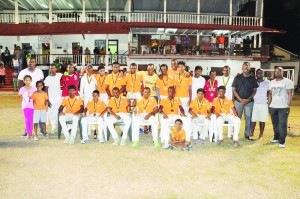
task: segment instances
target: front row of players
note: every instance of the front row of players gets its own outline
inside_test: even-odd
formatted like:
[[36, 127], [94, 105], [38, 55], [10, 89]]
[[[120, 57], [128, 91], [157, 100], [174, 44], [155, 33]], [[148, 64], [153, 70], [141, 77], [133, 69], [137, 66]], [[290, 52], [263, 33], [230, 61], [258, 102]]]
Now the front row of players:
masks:
[[[151, 90], [147, 87], [144, 89], [143, 96], [133, 103], [130, 103], [127, 98], [121, 95], [117, 87], [113, 88], [113, 97], [111, 97], [107, 106], [103, 101], [99, 100], [99, 91], [93, 91], [93, 100], [89, 101], [85, 108], [80, 97], [75, 95], [76, 87], [71, 85], [68, 89], [69, 91], [69, 96], [64, 98], [59, 109], [60, 116], [59, 119], [65, 138], [64, 142], [73, 144], [75, 140], [78, 123], [81, 118], [82, 130], [82, 139], [81, 143], [84, 144], [89, 141], [88, 133], [89, 125], [98, 124], [98, 137], [99, 143], [104, 143], [104, 138], [102, 132], [106, 132], [106, 125], [114, 140], [113, 145], [126, 145], [126, 141], [130, 127], [132, 126], [132, 135], [133, 147], [139, 147], [139, 132], [140, 126], [151, 126], [153, 141], [155, 147], [160, 147], [158, 132], [159, 120], [161, 128], [160, 135], [161, 141], [164, 145], [163, 148], [177, 147], [182, 150], [189, 149], [191, 133], [193, 137], [194, 142], [198, 141], [204, 144], [205, 138], [209, 136], [211, 141], [214, 133], [216, 143], [221, 144], [223, 140], [223, 125], [225, 121], [233, 125], [233, 139], [235, 147], [239, 145], [238, 136], [240, 129], [240, 120], [237, 116], [237, 112], [232, 101], [225, 97], [226, 88], [223, 86], [218, 87], [218, 97], [213, 100], [212, 104], [204, 98], [205, 89], [197, 89], [197, 96], [190, 104], [189, 109], [190, 117], [185, 113], [180, 98], [175, 97], [175, 91], [174, 87], [168, 87], [168, 97], [160, 100], [159, 106], [154, 97], [150, 96]], [[114, 126], [117, 122], [123, 122], [122, 133], [122, 139], [119, 138]], [[128, 105], [133, 104], [135, 114], [131, 117], [130, 113], [132, 106]], [[69, 133], [67, 124], [71, 124], [71, 133]], [[199, 137], [198, 132], [201, 132]]]

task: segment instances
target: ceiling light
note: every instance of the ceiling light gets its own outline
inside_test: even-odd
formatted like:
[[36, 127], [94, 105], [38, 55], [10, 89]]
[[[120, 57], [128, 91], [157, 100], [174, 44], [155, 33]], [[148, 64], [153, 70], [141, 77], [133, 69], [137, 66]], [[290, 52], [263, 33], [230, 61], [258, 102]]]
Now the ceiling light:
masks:
[[44, 4], [40, 5], [45, 8], [48, 8], [48, 6]]
[[68, 3], [69, 7], [73, 8], [73, 6], [70, 2], [69, 5]]

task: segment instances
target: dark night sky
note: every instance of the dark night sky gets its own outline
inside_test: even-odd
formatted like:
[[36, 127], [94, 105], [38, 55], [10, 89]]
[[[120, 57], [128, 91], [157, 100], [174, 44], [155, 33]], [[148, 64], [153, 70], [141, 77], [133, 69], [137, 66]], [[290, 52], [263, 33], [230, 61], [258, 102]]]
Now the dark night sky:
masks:
[[284, 34], [271, 37], [273, 44], [277, 45], [294, 53], [300, 56], [300, 0], [264, 0], [264, 20], [265, 18], [264, 26], [270, 28], [288, 31]]

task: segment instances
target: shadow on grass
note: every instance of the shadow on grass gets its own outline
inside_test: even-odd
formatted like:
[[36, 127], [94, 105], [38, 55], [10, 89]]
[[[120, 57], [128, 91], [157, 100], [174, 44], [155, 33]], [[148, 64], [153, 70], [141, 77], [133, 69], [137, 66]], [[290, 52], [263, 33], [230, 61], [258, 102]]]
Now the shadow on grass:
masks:
[[34, 142], [30, 141], [11, 141], [13, 142], [3, 141], [5, 142], [0, 141], [0, 148], [23, 148], [34, 147], [38, 146], [38, 144]]

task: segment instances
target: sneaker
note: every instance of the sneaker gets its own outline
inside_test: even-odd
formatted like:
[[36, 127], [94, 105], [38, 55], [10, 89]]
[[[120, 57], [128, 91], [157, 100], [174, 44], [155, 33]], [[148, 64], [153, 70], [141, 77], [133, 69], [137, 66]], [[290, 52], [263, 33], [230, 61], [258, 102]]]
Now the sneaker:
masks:
[[126, 140], [124, 139], [122, 139], [120, 144], [121, 146], [125, 146], [126, 144]]
[[205, 143], [205, 140], [201, 139], [200, 138], [200, 143], [203, 144]]
[[88, 140], [81, 140], [81, 144], [85, 144], [89, 142]]
[[239, 147], [237, 146], [241, 146], [240, 145], [239, 141], [234, 141], [234, 146]]
[[274, 144], [279, 142], [279, 140], [276, 140], [274, 139], [270, 141], [270, 144]]
[[285, 148], [286, 146], [285, 142], [284, 144], [279, 144], [279, 148]]
[[160, 143], [158, 141], [154, 141], [154, 146], [155, 148], [159, 148], [160, 147]]
[[166, 144], [161, 148], [166, 149], [170, 148], [170, 145], [168, 144]]
[[74, 144], [75, 142], [75, 137], [71, 137], [69, 141], [69, 144]]
[[45, 138], [43, 139], [48, 139], [49, 138], [49, 134], [47, 132], [43, 137]]
[[26, 131], [25, 133], [20, 136], [22, 137], [26, 137], [27, 135]]
[[25, 140], [30, 140], [32, 138], [29, 136], [25, 136]]
[[134, 141], [134, 144], [133, 142], [132, 147], [137, 148], [135, 147], [139, 147], [139, 141]]
[[113, 145], [118, 145], [119, 143], [119, 138], [118, 137], [114, 140]]
[[64, 141], [65, 144], [69, 143], [70, 137], [66, 137]]
[[193, 144], [197, 144], [198, 140], [199, 139], [193, 139]]
[[33, 137], [35, 138], [32, 140], [37, 141], [39, 140], [38, 137]]
[[224, 140], [218, 140], [217, 143], [219, 145], [221, 145], [223, 141]]
[[184, 152], [185, 151], [189, 151], [190, 150], [189, 146], [185, 146], [187, 147], [183, 147]]
[[94, 135], [94, 139], [97, 139], [97, 133], [95, 131]]

